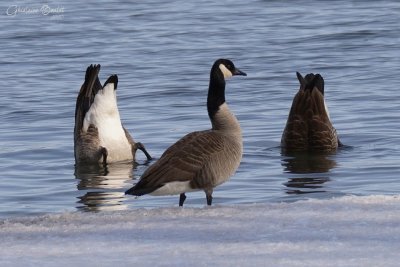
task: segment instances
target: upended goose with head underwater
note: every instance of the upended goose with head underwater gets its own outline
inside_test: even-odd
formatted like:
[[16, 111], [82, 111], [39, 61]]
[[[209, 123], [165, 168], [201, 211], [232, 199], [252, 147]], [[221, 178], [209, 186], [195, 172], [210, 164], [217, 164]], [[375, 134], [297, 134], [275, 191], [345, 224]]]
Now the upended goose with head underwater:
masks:
[[117, 104], [116, 91], [118, 83], [118, 79], [117, 75], [110, 76], [102, 87], [98, 77], [100, 69], [100, 65], [91, 65], [87, 68], [84, 82], [77, 97], [75, 113], [74, 144], [74, 151], [76, 164], [96, 164], [100, 163], [104, 164], [122, 161], [134, 161], [137, 149], [141, 149], [149, 161], [151, 157], [142, 144], [135, 142], [130, 134], [122, 125]]
[[300, 83], [300, 88], [294, 98], [282, 137], [281, 142], [282, 151], [287, 152], [308, 151], [329, 152], [336, 151], [338, 147], [342, 145], [338, 138], [337, 133], [331, 122], [327, 106], [324, 97], [324, 78], [319, 74], [308, 73], [304, 78], [298, 71], [297, 76]]
[[242, 158], [242, 136], [240, 124], [225, 102], [225, 80], [235, 75], [247, 75], [236, 68], [232, 61], [225, 59], [217, 59], [211, 69], [207, 103], [208, 114], [212, 125], [212, 129], [189, 133], [167, 149], [158, 160], [145, 171], [136, 185], [125, 193], [138, 196], [147, 194], [154, 195], [171, 195], [180, 194], [179, 206], [183, 206], [186, 197], [185, 192], [199, 191], [203, 190], [206, 195], [207, 205], [211, 205], [213, 189], [228, 180], [236, 171]]

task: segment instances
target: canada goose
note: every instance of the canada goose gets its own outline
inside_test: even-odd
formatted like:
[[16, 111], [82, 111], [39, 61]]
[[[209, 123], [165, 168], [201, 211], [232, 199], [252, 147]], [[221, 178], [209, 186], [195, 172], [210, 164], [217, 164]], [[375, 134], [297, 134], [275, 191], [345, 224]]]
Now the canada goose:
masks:
[[230, 176], [234, 174], [240, 163], [242, 156], [242, 137], [240, 125], [238, 121], [225, 102], [225, 79], [235, 75], [241, 75], [246, 76], [246, 74], [235, 67], [231, 61], [226, 59], [218, 59], [213, 65], [211, 69], [207, 103], [207, 108], [212, 127], [210, 130], [192, 132], [183, 137], [165, 151], [159, 160], [149, 167], [143, 174], [137, 184], [125, 193], [140, 196], [145, 194], [156, 195], [169, 195], [180, 194], [179, 206], [182, 206], [186, 198], [185, 192], [204, 190], [206, 195], [207, 205], [211, 205], [213, 188], [227, 181]]
[[142, 150], [149, 161], [151, 158], [141, 143], [135, 143], [133, 139], [126, 129], [122, 126], [118, 109], [116, 97], [116, 92], [118, 81], [117, 75], [110, 76], [102, 87], [98, 77], [100, 69], [100, 65], [90, 65], [86, 71], [85, 80], [81, 88], [77, 98], [75, 114], [74, 143], [74, 148], [75, 160], [77, 164], [82, 163], [101, 163], [106, 164], [112, 162], [123, 161], [127, 160], [134, 161], [137, 148]]
[[281, 143], [282, 148], [285, 152], [296, 151], [321, 151], [326, 152], [335, 151], [341, 144], [339, 140], [335, 129], [332, 125], [324, 98], [324, 78], [319, 74], [308, 73], [304, 78], [298, 71], [297, 76], [300, 83], [300, 88], [293, 100], [292, 106], [288, 118], [287, 123], [282, 136]]

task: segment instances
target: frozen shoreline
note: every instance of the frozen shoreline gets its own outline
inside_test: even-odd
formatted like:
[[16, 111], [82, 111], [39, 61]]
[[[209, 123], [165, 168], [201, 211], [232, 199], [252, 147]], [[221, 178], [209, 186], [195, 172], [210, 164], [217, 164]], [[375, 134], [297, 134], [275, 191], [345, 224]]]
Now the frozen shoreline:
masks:
[[210, 208], [173, 207], [169, 208], [143, 209], [116, 212], [86, 213], [78, 212], [0, 220], [0, 266], [71, 266], [76, 263], [82, 266], [187, 266], [367, 266], [397, 266], [400, 259], [400, 196], [349, 196], [327, 200], [311, 200], [292, 203], [282, 203], [224, 206], [217, 205]]

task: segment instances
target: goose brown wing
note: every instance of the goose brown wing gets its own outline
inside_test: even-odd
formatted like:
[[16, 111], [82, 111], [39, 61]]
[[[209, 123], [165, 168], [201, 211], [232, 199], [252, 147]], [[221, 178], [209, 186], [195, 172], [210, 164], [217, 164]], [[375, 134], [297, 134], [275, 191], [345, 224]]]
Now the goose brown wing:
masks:
[[314, 116], [311, 122], [311, 129], [309, 133], [309, 143], [311, 148], [323, 151], [330, 151], [336, 149], [338, 146], [338, 140], [336, 130], [332, 125], [328, 119], [327, 122], [323, 116]]
[[100, 65], [90, 65], [86, 71], [85, 80], [81, 87], [80, 91], [78, 95], [76, 103], [75, 116], [75, 126], [74, 130], [75, 142], [83, 126], [83, 121], [87, 112], [90, 108], [98, 91], [102, 89], [101, 83], [100, 82], [98, 76], [100, 69]]
[[282, 139], [282, 144], [286, 149], [297, 150], [313, 149], [322, 150], [331, 150], [337, 147], [337, 137], [336, 132], [331, 123], [325, 108], [324, 98], [321, 92], [317, 90], [307, 91], [300, 90], [295, 96]]
[[319, 150], [327, 151], [336, 149], [338, 145], [338, 140], [335, 128], [333, 126], [326, 111], [324, 99], [321, 93], [317, 90], [313, 90], [311, 94], [311, 98], [313, 98], [313, 116], [309, 120], [310, 129], [309, 134], [309, 143], [311, 148]]
[[180, 181], [191, 181], [202, 172], [205, 167], [217, 158], [219, 154], [224, 148], [226, 144], [225, 139], [220, 135], [212, 131], [201, 131], [188, 134], [166, 150], [159, 160], [147, 169], [142, 176], [139, 182], [134, 186], [133, 191], [144, 194], [149, 193], [169, 182]]
[[281, 142], [283, 147], [290, 150], [294, 149], [299, 150], [303, 150], [307, 148], [308, 130], [306, 115], [310, 107], [310, 99], [307, 99], [306, 94], [303, 89], [299, 91], [294, 98], [292, 104], [291, 109], [289, 113], [288, 119], [283, 133]]

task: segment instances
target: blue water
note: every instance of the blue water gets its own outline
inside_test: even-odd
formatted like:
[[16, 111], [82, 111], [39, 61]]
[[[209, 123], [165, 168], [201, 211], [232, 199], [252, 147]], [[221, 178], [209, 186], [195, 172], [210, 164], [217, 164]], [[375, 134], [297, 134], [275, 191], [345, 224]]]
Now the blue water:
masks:
[[[207, 129], [210, 125], [205, 107], [210, 67], [215, 59], [222, 57], [233, 59], [237, 67], [248, 73], [248, 77], [235, 77], [227, 84], [227, 101], [241, 123], [244, 136], [244, 155], [240, 168], [230, 181], [217, 188], [214, 193], [214, 203], [220, 205], [289, 201], [311, 198], [328, 198], [344, 195], [398, 194], [400, 190], [400, 23], [400, 1], [248, 1], [149, 1], [139, 4], [131, 4], [121, 0], [110, 3], [105, 1], [87, 1], [83, 4], [66, 1], [26, 1], [22, 4], [4, 3], [0, 6], [0, 73], [1, 77], [0, 118], [0, 217], [80, 210], [88, 211], [117, 210], [178, 205], [178, 197], [157, 197], [145, 196], [138, 199], [123, 194], [140, 176], [149, 164], [139, 152], [138, 165], [122, 164], [109, 166], [108, 170], [75, 170], [73, 152], [73, 134], [75, 101], [87, 66], [95, 63], [103, 65], [100, 75], [102, 82], [113, 73], [119, 74], [118, 102], [123, 123], [137, 141], [143, 142], [155, 159], [170, 145], [189, 131]], [[350, 146], [333, 155], [302, 158], [291, 158], [280, 155], [279, 143], [293, 97], [299, 87], [295, 71], [305, 74], [310, 72], [321, 73], [325, 80], [325, 94], [332, 121], [343, 143]], [[205, 204], [204, 192], [188, 194], [186, 205], [201, 206]]]

